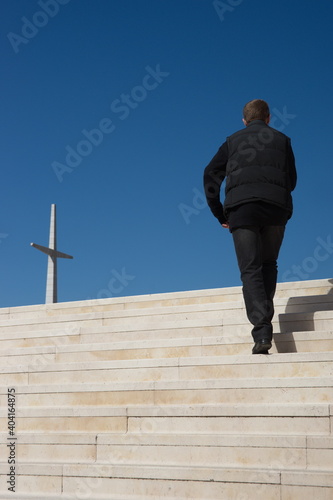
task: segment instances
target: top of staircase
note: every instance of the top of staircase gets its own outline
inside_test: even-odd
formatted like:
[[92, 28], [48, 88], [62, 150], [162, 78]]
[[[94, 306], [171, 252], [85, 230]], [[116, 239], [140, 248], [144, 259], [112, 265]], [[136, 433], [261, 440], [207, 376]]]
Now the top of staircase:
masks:
[[[67, 313], [74, 314], [82, 312], [102, 312], [107, 310], [136, 309], [166, 306], [198, 304], [203, 304], [209, 302], [234, 302], [242, 300], [242, 287], [239, 286], [221, 288], [181, 291], [109, 298], [62, 302], [51, 304], [40, 304], [0, 308], [0, 319], [10, 319], [13, 317], [17, 317], [21, 314], [37, 314], [57, 315], [61, 310], [61, 314]], [[313, 295], [315, 296], [333, 294], [333, 279], [325, 279], [302, 281], [277, 283], [276, 299], [283, 298], [288, 298]]]

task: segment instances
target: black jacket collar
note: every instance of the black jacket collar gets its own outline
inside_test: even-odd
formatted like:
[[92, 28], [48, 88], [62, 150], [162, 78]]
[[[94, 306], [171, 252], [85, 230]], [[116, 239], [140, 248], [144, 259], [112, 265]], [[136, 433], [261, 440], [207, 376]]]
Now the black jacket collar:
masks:
[[265, 121], [261, 120], [252, 120], [252, 121], [248, 123], [247, 127], [248, 127], [255, 124], [267, 125]]

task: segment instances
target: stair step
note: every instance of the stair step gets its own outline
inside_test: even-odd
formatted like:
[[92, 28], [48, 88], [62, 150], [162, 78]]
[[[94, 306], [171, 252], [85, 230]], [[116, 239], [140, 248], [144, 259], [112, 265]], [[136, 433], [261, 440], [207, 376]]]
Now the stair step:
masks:
[[[5, 319], [23, 316], [27, 318], [46, 315], [53, 316], [69, 314], [79, 314], [82, 312], [100, 312], [116, 310], [135, 309], [147, 309], [182, 305], [218, 302], [242, 301], [242, 286], [234, 287], [185, 291], [126, 297], [115, 297], [107, 299], [97, 299], [62, 303], [27, 306], [9, 307], [0, 309], [0, 319]], [[318, 280], [307, 280], [303, 281], [278, 283], [276, 290], [276, 299], [285, 298], [290, 299], [291, 304], [297, 297], [320, 296], [323, 301], [330, 295], [332, 288], [332, 279], [320, 279]]]
[[[148, 404], [164, 405], [171, 405], [180, 404], [184, 405], [222, 404], [266, 404], [278, 401], [282, 404], [295, 403], [324, 403], [333, 401], [333, 377], [325, 377], [310, 378], [302, 377], [276, 378], [229, 378], [201, 380], [187, 380], [144, 382], [114, 382], [110, 384], [71, 384], [66, 386], [54, 384], [46, 385], [15, 386], [16, 393], [20, 403], [20, 407], [56, 406], [128, 406]], [[7, 387], [0, 387], [0, 402], [5, 407], [7, 399]]]
[[[333, 460], [332, 437], [323, 450], [317, 443], [315, 449], [307, 448], [305, 438], [288, 437], [283, 440], [279, 437], [275, 439], [265, 436], [260, 439], [241, 439], [241, 436], [214, 436], [215, 443], [211, 440], [205, 440], [203, 435], [198, 440], [193, 436], [183, 444], [180, 436], [171, 436], [178, 439], [178, 443], [175, 439], [166, 439], [162, 436], [146, 436], [146, 440], [141, 434], [125, 436], [105, 437], [101, 436], [97, 445], [97, 461], [103, 463], [138, 465], [163, 465], [198, 467], [209, 466], [238, 467], [276, 469], [303, 469], [324, 468], [328, 471], [333, 471]], [[328, 438], [321, 438], [323, 442]]]
[[[58, 304], [50, 304], [46, 306], [32, 306], [20, 308], [8, 308], [0, 311], [0, 330], [4, 333], [20, 329], [24, 332], [31, 330], [44, 329], [46, 324], [51, 330], [61, 322], [65, 329], [70, 328], [72, 322], [74, 321], [82, 326], [101, 326], [109, 324], [119, 325], [140, 321], [139, 326], [144, 327], [145, 320], [149, 320], [149, 327], [155, 322], [168, 322], [172, 316], [174, 322], [180, 321], [184, 319], [199, 319], [203, 315], [209, 314], [212, 318], [216, 313], [218, 319], [222, 318], [227, 320], [235, 316], [234, 311], [238, 310], [237, 318], [246, 321], [243, 299], [238, 287], [238, 295], [234, 293], [235, 289], [222, 289], [218, 291], [203, 291], [199, 292], [206, 298], [201, 302], [182, 304], [173, 301], [163, 300], [168, 304], [146, 308], [125, 308], [113, 307], [119, 303], [119, 299], [109, 299], [107, 304], [101, 305], [99, 301], [89, 301], [76, 303]], [[333, 309], [333, 297], [328, 291], [326, 295], [307, 295], [282, 298], [278, 288], [275, 304], [276, 308], [276, 315], [283, 317], [287, 314], [316, 313]], [[224, 301], [223, 297], [233, 300]], [[220, 297], [211, 295], [219, 293]], [[135, 304], [134, 298], [131, 305]], [[186, 292], [189, 297], [190, 292]]]
[[[19, 438], [20, 463], [71, 463], [80, 464], [107, 463], [125, 465], [151, 465], [205, 467], [238, 467], [276, 469], [282, 470], [290, 468], [294, 470], [306, 468], [333, 471], [333, 437], [278, 436], [238, 435], [147, 435], [137, 434], [88, 436], [85, 438], [80, 435], [75, 439], [69, 439], [62, 435], [53, 435], [47, 443], [44, 435], [38, 435], [21, 434]], [[4, 447], [0, 454], [0, 462], [6, 462], [7, 451]]]
[[[218, 499], [239, 500], [243, 499], [254, 500], [300, 500], [330, 500], [333, 484], [333, 474], [328, 471], [314, 471], [276, 470], [219, 467], [200, 467], [144, 466], [93, 464], [72, 464], [56, 465], [44, 463], [28, 463], [18, 466], [20, 484], [20, 500], [72, 500], [80, 498], [93, 498], [97, 500], [139, 500], [146, 499], [185, 500], [190, 498], [197, 500], [214, 500]], [[0, 500], [9, 500], [9, 493], [0, 492]], [[6, 466], [0, 463], [0, 474], [7, 474]]]
[[[192, 434], [188, 433], [184, 434], [169, 434], [125, 433], [121, 434], [109, 433], [78, 433], [55, 432], [51, 433], [37, 432], [32, 433], [28, 432], [20, 432], [18, 442], [20, 446], [29, 444], [36, 445], [74, 445], [76, 446], [87, 445], [98, 447], [103, 446], [121, 445], [126, 446], [137, 446], [139, 443], [145, 446], [173, 446], [224, 447], [228, 446], [235, 447], [243, 446], [248, 447], [275, 448], [305, 448], [309, 450], [316, 449], [326, 449], [333, 452], [333, 436], [309, 435], [295, 435], [265, 434], [216, 434], [212, 433], [208, 434]], [[0, 435], [1, 442], [6, 442], [7, 438], [7, 434], [3, 432]], [[326, 465], [329, 470], [333, 466], [333, 462]], [[23, 459], [19, 464], [26, 463]]]
[[[51, 462], [55, 464], [59, 463], [88, 464], [102, 463], [117, 465], [153, 465], [199, 467], [230, 467], [263, 468], [271, 470], [303, 470], [307, 468], [311, 470], [325, 470], [333, 473], [333, 449], [309, 449], [299, 446], [293, 447], [291, 443], [288, 447], [284, 446], [261, 446], [257, 443], [254, 447], [243, 444], [233, 444], [227, 441], [225, 445], [212, 446], [196, 445], [145, 444], [140, 440], [129, 444], [101, 444], [97, 446], [93, 444], [52, 444], [32, 443], [26, 444], [19, 442], [20, 463], [38, 463]], [[0, 461], [5, 462], [8, 455], [6, 450], [0, 453]]]
[[[94, 334], [88, 333], [83, 329], [75, 335], [64, 336], [64, 332], [42, 332], [34, 337], [18, 339], [13, 339], [9, 336], [7, 340], [0, 339], [0, 364], [18, 364], [25, 363], [24, 357], [35, 353], [46, 358], [47, 362], [51, 359], [66, 362], [70, 360], [71, 352], [82, 353], [87, 350], [86, 360], [97, 357], [101, 360], [110, 359], [128, 359], [140, 357], [166, 357], [160, 349], [168, 348], [168, 356], [176, 357], [188, 355], [195, 356], [195, 350], [201, 349], [200, 355], [229, 355], [250, 353], [254, 342], [249, 332], [245, 335], [223, 335], [222, 326], [216, 327], [179, 329], [175, 331], [168, 329], [156, 331], [141, 331], [125, 333], [110, 333], [108, 328], [103, 327]], [[329, 330], [305, 331], [297, 331], [290, 333], [275, 333], [273, 345], [270, 353], [303, 352], [324, 352], [333, 350], [333, 329]], [[17, 362], [14, 358], [15, 354], [23, 356]], [[141, 350], [138, 357], [137, 349]], [[80, 355], [80, 361], [85, 360]], [[179, 353], [179, 348], [183, 349]]]
[[262, 434], [268, 435], [274, 427], [274, 434], [293, 435], [330, 435], [333, 409], [331, 405], [310, 405], [269, 405], [259, 404], [254, 406], [238, 404], [237, 406], [222, 405], [188, 406], [178, 407], [172, 406], [156, 407], [153, 415], [148, 406], [144, 410], [135, 407], [129, 408], [128, 432], [139, 433], [165, 433], [169, 434], [176, 433], [199, 433]]
[[[180, 305], [172, 305], [148, 308], [114, 309], [102, 309], [98, 306], [90, 307], [86, 305], [79, 308], [70, 309], [62, 308], [56, 313], [50, 309], [43, 309], [37, 312], [29, 311], [19, 314], [12, 313], [9, 315], [0, 314], [0, 330], [4, 330], [9, 327], [17, 327], [22, 328], [29, 325], [67, 323], [73, 321], [95, 320], [106, 319], [116, 322], [135, 320], [145, 318], [158, 319], [162, 321], [167, 321], [171, 315], [178, 319], [186, 317], [198, 318], [201, 314], [212, 313], [210, 314], [219, 313], [224, 317], [228, 317], [233, 316], [235, 311], [245, 316], [245, 309], [243, 299], [241, 295], [237, 300], [227, 301], [212, 300], [199, 303], [192, 303]], [[276, 314], [311, 313], [333, 309], [333, 296], [329, 294], [325, 296], [299, 296], [292, 299], [288, 298], [276, 298], [274, 302]]]
[[[169, 319], [163, 319], [146, 317], [123, 321], [107, 318], [89, 319], [62, 323], [62, 329], [59, 333], [59, 323], [50, 323], [50, 328], [45, 334], [45, 324], [41, 323], [22, 326], [18, 331], [16, 325], [7, 326], [1, 333], [1, 344], [4, 349], [14, 345], [13, 339], [17, 340], [17, 347], [35, 345], [35, 338], [40, 346], [42, 337], [48, 337], [50, 343], [54, 345], [56, 336], [67, 343], [83, 341], [83, 343], [96, 342], [110, 342], [118, 340], [151, 338], [181, 337], [202, 335], [213, 336], [217, 335], [230, 336], [245, 336], [249, 339], [251, 330], [245, 314], [239, 315], [222, 316], [222, 312], [208, 313], [198, 313], [197, 317], [193, 314], [186, 319], [185, 315], [181, 318], [171, 314]], [[333, 310], [326, 310], [316, 312], [281, 314], [275, 317], [273, 324], [274, 332], [289, 333], [299, 331], [333, 331]]]
[[[242, 336], [226, 337], [216, 336], [214, 337], [173, 338], [124, 341], [101, 343], [89, 343], [62, 344], [26, 347], [14, 347], [0, 352], [0, 367], [4, 362], [7, 366], [33, 364], [45, 364], [98, 361], [134, 359], [141, 359], [210, 356], [220, 356], [251, 353], [253, 341]], [[331, 332], [325, 331], [321, 332], [298, 332], [286, 334], [275, 334], [271, 353], [302, 352], [322, 352], [333, 351], [333, 336]]]
[[316, 353], [293, 353], [264, 355], [215, 356], [153, 359], [137, 359], [95, 362], [53, 364], [49, 363], [15, 366], [0, 366], [0, 385], [50, 384], [97, 383], [142, 381], [208, 379], [229, 377], [234, 378], [258, 377], [264, 376], [269, 378], [297, 376], [308, 377], [328, 377], [332, 375], [333, 352]]
[[[273, 426], [274, 434], [293, 435], [330, 435], [333, 412], [333, 406], [327, 403], [307, 404], [288, 404], [260, 404], [252, 405], [248, 404], [176, 405], [167, 405], [163, 406], [151, 405], [140, 406], [136, 405], [124, 407], [118, 406], [96, 406], [22, 407], [17, 410], [17, 417], [20, 427], [20, 432], [69, 432], [124, 433], [128, 432], [137, 433], [188, 433], [192, 434], [196, 433], [269, 434]], [[6, 408], [0, 408], [0, 424], [5, 430], [8, 423]]]

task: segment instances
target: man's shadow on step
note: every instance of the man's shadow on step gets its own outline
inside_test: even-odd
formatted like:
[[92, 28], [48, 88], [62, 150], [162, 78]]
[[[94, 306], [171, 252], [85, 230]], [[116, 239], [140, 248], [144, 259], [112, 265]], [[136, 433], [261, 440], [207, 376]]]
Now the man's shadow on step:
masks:
[[[297, 352], [297, 348], [293, 332], [315, 332], [315, 327], [314, 314], [319, 311], [324, 311], [333, 310], [333, 279], [328, 279], [328, 286], [332, 285], [327, 294], [321, 295], [308, 295], [291, 297], [289, 298], [284, 312], [278, 315], [278, 319], [281, 332], [274, 335], [274, 341], [276, 346], [277, 352], [284, 353]], [[311, 339], [311, 334], [309, 333], [309, 342]]]

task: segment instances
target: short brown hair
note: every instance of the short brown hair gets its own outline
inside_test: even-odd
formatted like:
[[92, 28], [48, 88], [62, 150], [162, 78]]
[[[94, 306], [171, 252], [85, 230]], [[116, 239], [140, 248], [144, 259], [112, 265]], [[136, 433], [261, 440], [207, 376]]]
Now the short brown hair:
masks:
[[243, 114], [244, 120], [248, 123], [254, 120], [261, 120], [266, 121], [270, 114], [269, 105], [263, 100], [259, 99], [255, 99], [250, 101], [244, 106], [243, 110]]

